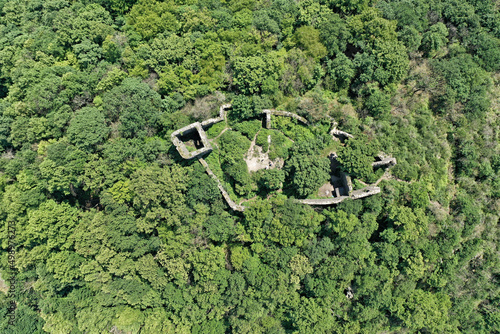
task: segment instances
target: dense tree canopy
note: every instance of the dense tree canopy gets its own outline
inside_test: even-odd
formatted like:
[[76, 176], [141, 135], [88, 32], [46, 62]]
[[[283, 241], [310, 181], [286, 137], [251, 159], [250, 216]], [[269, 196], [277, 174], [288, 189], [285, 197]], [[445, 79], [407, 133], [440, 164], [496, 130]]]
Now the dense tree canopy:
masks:
[[[180, 333], [500, 333], [500, 259], [498, 255], [500, 198], [500, 16], [497, 2], [490, 0], [349, 0], [181, 0], [0, 0], [0, 334], [54, 333]], [[205, 129], [214, 151], [204, 157], [222, 184], [218, 185], [197, 160], [182, 160], [169, 139], [172, 132], [191, 123], [218, 116], [219, 106], [231, 102], [227, 120]], [[380, 194], [325, 207], [301, 205], [294, 198], [318, 198], [318, 188], [332, 180], [330, 154], [337, 153], [339, 165], [333, 169], [351, 174], [355, 188], [378, 181]], [[243, 159], [254, 140], [273, 164], [253, 173]], [[272, 117], [272, 129], [263, 128], [261, 109], [287, 110], [306, 118], [308, 126], [285, 117]], [[397, 158], [397, 166], [373, 170], [371, 165], [379, 151]], [[246, 208], [242, 213], [231, 210], [218, 188], [227, 188], [228, 196]], [[334, 142], [329, 133], [333, 125], [355, 137]]]

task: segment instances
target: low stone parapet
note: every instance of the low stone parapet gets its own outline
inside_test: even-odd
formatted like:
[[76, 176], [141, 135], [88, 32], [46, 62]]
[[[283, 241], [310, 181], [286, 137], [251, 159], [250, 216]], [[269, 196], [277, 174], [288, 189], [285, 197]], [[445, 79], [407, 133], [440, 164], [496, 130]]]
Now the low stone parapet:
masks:
[[374, 162], [372, 163], [372, 167], [376, 168], [388, 166], [389, 167], [395, 166], [397, 163], [396, 158], [390, 157], [386, 157], [379, 161]]
[[285, 111], [281, 111], [268, 109], [264, 109], [263, 111], [262, 109], [262, 113], [266, 114], [266, 128], [269, 129], [271, 128], [271, 115], [280, 116], [282, 116], [294, 118], [307, 125], [309, 124], [307, 120], [304, 118], [294, 113], [289, 112]]
[[297, 200], [297, 202], [308, 205], [314, 205], [323, 206], [337, 204], [347, 199], [358, 199], [380, 193], [381, 189], [375, 186], [369, 186], [359, 190], [355, 190], [348, 196], [333, 197], [329, 198], [319, 199], [309, 199]]
[[348, 196], [339, 196], [341, 197], [336, 197], [321, 199], [312, 199], [296, 200], [299, 202], [303, 204], [310, 205], [330, 205], [337, 204], [345, 200], [346, 199], [351, 198]]
[[376, 194], [380, 193], [381, 190], [380, 187], [374, 186], [370, 186], [357, 190], [351, 192], [350, 197], [352, 199], [358, 199], [362, 198]]
[[211, 170], [205, 160], [201, 158], [199, 158], [199, 162], [203, 165], [208, 175], [212, 177], [217, 183], [218, 187], [229, 206], [235, 211], [240, 211], [240, 212], [244, 211], [245, 207], [237, 204], [232, 200], [227, 192], [222, 185], [220, 180], [218, 178]]
[[206, 127], [208, 126], [219, 122], [224, 120], [222, 118], [218, 117], [219, 118], [214, 118], [208, 119], [200, 123], [202, 127]]

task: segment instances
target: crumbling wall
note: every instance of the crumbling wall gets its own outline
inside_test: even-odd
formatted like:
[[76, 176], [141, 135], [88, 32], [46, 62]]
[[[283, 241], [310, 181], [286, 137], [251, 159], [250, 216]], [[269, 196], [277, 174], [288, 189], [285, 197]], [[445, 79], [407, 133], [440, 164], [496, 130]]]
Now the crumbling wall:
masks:
[[381, 190], [380, 187], [374, 186], [367, 186], [367, 187], [357, 190], [353, 191], [350, 195], [350, 198], [354, 199], [358, 199], [362, 198], [376, 194], [380, 193]]
[[[172, 133], [171, 138], [179, 153], [185, 159], [198, 158], [199, 162], [203, 165], [208, 175], [212, 177], [215, 181], [224, 198], [233, 211], [244, 211], [245, 207], [237, 204], [232, 200], [219, 179], [210, 169], [207, 163], [201, 156], [213, 150], [203, 128], [218, 122], [225, 120], [226, 116], [225, 110], [231, 107], [231, 104], [225, 104], [220, 107], [218, 118], [213, 118], [200, 122], [193, 123]], [[348, 174], [342, 172], [341, 176], [343, 184], [349, 195], [347, 196], [339, 196], [338, 189], [336, 193], [337, 197], [321, 199], [312, 199], [296, 200], [300, 203], [310, 205], [328, 205], [337, 204], [347, 199], [358, 199], [380, 193], [380, 188], [376, 186], [368, 186], [362, 189], [353, 191], [352, 181]], [[193, 152], [189, 152], [185, 144], [179, 138], [180, 135], [192, 132], [197, 130], [204, 147]], [[307, 120], [300, 116], [290, 112], [265, 109], [261, 112], [266, 114], [266, 128], [271, 129], [271, 115], [290, 117], [294, 118], [305, 124], [308, 124]], [[386, 156], [381, 153], [378, 157], [382, 160], [372, 163], [372, 167], [391, 166], [396, 165], [396, 159], [391, 157]], [[350, 138], [354, 138], [351, 134], [336, 129], [337, 122], [333, 121], [333, 127], [330, 133], [334, 139], [339, 140], [339, 137]]]
[[337, 204], [349, 198], [349, 196], [342, 196], [338, 197], [334, 197], [323, 199], [312, 199], [296, 200], [299, 202], [303, 204], [312, 205], [328, 205]]
[[282, 116], [294, 118], [307, 125], [308, 121], [304, 118], [296, 114], [289, 112], [285, 111], [281, 111], [266, 109], [265, 109], [261, 112], [266, 114], [266, 128], [269, 129], [272, 127], [271, 122], [271, 115], [280, 116]]
[[230, 104], [225, 104], [221, 106], [219, 112], [219, 117], [222, 121], [223, 120], [227, 117], [226, 116], [225, 110], [231, 108], [232, 105]]
[[391, 167], [397, 164], [396, 158], [390, 157], [392, 156], [386, 156], [383, 152], [379, 153], [378, 158], [381, 160], [372, 163], [372, 165], [374, 168], [378, 168], [388, 166], [386, 167]]
[[354, 136], [344, 131], [339, 130], [334, 128], [330, 132], [330, 134], [334, 140], [340, 140], [341, 137], [348, 138], [354, 138]]
[[380, 193], [381, 189], [376, 186], [368, 186], [362, 189], [352, 191], [349, 196], [344, 196], [327, 198], [323, 199], [312, 199], [296, 200], [302, 204], [313, 205], [331, 205], [340, 203], [345, 200], [350, 198], [351, 199], [358, 199]]
[[344, 142], [342, 141], [348, 138], [354, 138], [354, 136], [353, 135], [343, 131], [337, 129], [337, 127], [338, 123], [332, 118], [330, 116], [330, 118], [332, 122], [332, 128], [329, 133], [332, 137], [334, 140]]
[[242, 206], [237, 204], [232, 200], [227, 192], [222, 185], [220, 180], [218, 178], [211, 170], [206, 162], [203, 158], [199, 158], [199, 162], [203, 165], [208, 175], [210, 175], [217, 183], [218, 187], [227, 203], [234, 211], [238, 211], [242, 212], [245, 208]]
[[[204, 130], [199, 122], [196, 122], [175, 131], [171, 135], [171, 139], [173, 143], [176, 147], [180, 155], [185, 159], [191, 159], [195, 158], [212, 151], [212, 148]], [[179, 136], [193, 132], [193, 131], [197, 131], [200, 137], [203, 146], [202, 148], [192, 152], [189, 151], [184, 143], [178, 138]]]
[[340, 175], [344, 188], [346, 189], [349, 195], [350, 195], [353, 190], [352, 182], [351, 178], [347, 173], [343, 172], [341, 172]]

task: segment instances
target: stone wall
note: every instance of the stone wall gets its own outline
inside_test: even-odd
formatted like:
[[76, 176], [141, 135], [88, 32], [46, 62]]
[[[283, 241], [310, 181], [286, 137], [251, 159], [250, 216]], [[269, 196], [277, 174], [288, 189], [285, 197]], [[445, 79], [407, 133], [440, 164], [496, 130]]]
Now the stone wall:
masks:
[[[224, 120], [226, 116], [225, 110], [231, 107], [231, 103], [220, 106], [219, 117], [206, 120], [200, 123], [199, 122], [193, 123], [172, 133], [171, 138], [179, 153], [185, 159], [189, 159], [198, 158], [199, 162], [203, 165], [208, 175], [212, 177], [215, 181], [224, 198], [233, 211], [244, 211], [245, 207], [237, 204], [232, 200], [219, 179], [210, 169], [208, 165], [201, 155], [208, 153], [213, 150], [203, 128]], [[349, 175], [345, 173], [341, 173], [342, 182], [349, 195], [347, 196], [340, 196], [322, 199], [312, 199], [296, 200], [297, 202], [308, 205], [328, 205], [337, 204], [347, 199], [358, 199], [380, 193], [380, 188], [376, 186], [368, 186], [359, 190], [353, 190], [351, 179]], [[185, 144], [178, 137], [192, 132], [197, 130], [204, 147], [193, 152], [189, 152]], [[308, 123], [306, 119], [300, 116], [290, 112], [265, 109], [261, 112], [266, 115], [266, 128], [271, 129], [271, 115], [290, 117], [294, 118], [307, 125]], [[381, 153], [378, 157], [382, 160], [372, 163], [372, 167], [391, 166], [396, 165], [396, 159], [391, 157], [386, 157]], [[336, 122], [334, 122], [332, 130], [330, 132], [333, 138], [339, 140], [339, 137], [350, 138], [354, 138], [351, 134], [336, 129]]]
[[271, 124], [271, 115], [280, 116], [282, 116], [294, 118], [307, 125], [308, 125], [308, 121], [304, 118], [296, 114], [290, 112], [284, 111], [280, 111], [267, 109], [263, 109], [265, 110], [262, 110], [262, 113], [266, 114], [266, 128], [269, 129], [272, 127]]
[[392, 156], [387, 156], [383, 153], [379, 153], [378, 158], [381, 160], [372, 163], [372, 165], [374, 168], [378, 168], [388, 166], [386, 167], [391, 167], [397, 164], [396, 158], [390, 157]]
[[[173, 143], [176, 147], [178, 151], [182, 158], [187, 159], [192, 159], [208, 153], [212, 151], [212, 148], [204, 130], [201, 123], [196, 122], [175, 131], [171, 135], [171, 139]], [[195, 131], [197, 131], [200, 137], [203, 147], [195, 151], [191, 152], [190, 153], [186, 146], [178, 137]]]
[[354, 136], [348, 133], [334, 128], [330, 131], [330, 135], [332, 136], [334, 140], [340, 140], [341, 137], [346, 138], [354, 138]]
[[242, 212], [245, 208], [242, 206], [235, 203], [230, 197], [222, 185], [221, 181], [218, 178], [210, 169], [208, 165], [204, 159], [203, 158], [199, 158], [199, 162], [203, 165], [208, 175], [212, 177], [217, 183], [218, 187], [227, 203], [234, 211], [238, 211]]
[[352, 191], [349, 196], [344, 196], [336, 197], [321, 199], [310, 199], [298, 200], [296, 201], [303, 204], [312, 205], [321, 205], [319, 206], [337, 204], [347, 199], [358, 199], [380, 193], [380, 188], [375, 186], [368, 186], [362, 189]]
[[350, 198], [354, 199], [358, 199], [362, 198], [376, 194], [380, 193], [381, 190], [380, 187], [374, 186], [367, 186], [365, 188], [353, 191], [352, 192], [350, 195]]
[[346, 199], [351, 198], [348, 196], [342, 196], [338, 197], [335, 197], [323, 199], [312, 199], [296, 200], [299, 202], [303, 204], [310, 205], [330, 205], [337, 204], [345, 200]]

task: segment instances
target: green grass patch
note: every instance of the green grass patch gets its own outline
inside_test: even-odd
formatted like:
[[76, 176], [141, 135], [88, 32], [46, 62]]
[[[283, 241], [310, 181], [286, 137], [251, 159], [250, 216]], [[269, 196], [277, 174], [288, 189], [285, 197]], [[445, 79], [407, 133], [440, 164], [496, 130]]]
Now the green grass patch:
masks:
[[217, 137], [227, 126], [227, 124], [223, 121], [216, 123], [209, 128], [206, 132], [207, 133], [207, 137], [211, 139]]
[[268, 137], [270, 134], [271, 136], [271, 130], [265, 129], [261, 129], [257, 136], [256, 141], [256, 145], [262, 146], [263, 152], [267, 152], [269, 148]]
[[301, 141], [314, 140], [315, 136], [310, 129], [308, 129], [305, 125], [299, 124], [297, 120], [293, 118], [289, 117], [279, 116], [274, 116], [273, 114], [271, 122], [274, 128], [280, 131], [288, 137], [294, 141]]
[[205, 159], [205, 160], [214, 174], [222, 181], [223, 177], [223, 173], [220, 162], [220, 152], [217, 147], [214, 146], [212, 151]]
[[290, 147], [292, 147], [293, 143], [290, 139], [285, 136], [282, 132], [275, 130], [271, 130], [271, 144], [269, 153], [269, 157], [272, 161], [278, 157], [285, 159], [288, 157], [288, 151]]

